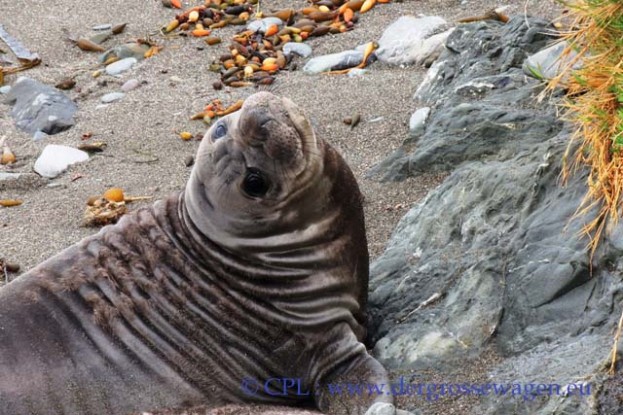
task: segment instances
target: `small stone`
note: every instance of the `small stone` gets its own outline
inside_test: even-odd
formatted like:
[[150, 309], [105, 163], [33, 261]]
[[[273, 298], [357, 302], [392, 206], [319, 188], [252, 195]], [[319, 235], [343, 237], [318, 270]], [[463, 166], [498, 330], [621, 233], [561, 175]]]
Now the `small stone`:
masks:
[[112, 48], [103, 53], [99, 58], [99, 61], [103, 63], [109, 59], [115, 57], [122, 60], [130, 57], [134, 58], [138, 61], [143, 60], [145, 53], [150, 49], [149, 45], [141, 43], [126, 43], [128, 44], [119, 45]]
[[[568, 42], [559, 42], [528, 57], [524, 62], [522, 66], [524, 73], [540, 80], [547, 80], [557, 77], [576, 57], [578, 52], [571, 50], [568, 55], [563, 55], [563, 52], [568, 45]], [[582, 68], [583, 63], [581, 59], [573, 65], [572, 69], [575, 70]]]
[[409, 124], [409, 128], [411, 136], [414, 137], [421, 135], [424, 132], [426, 120], [427, 120], [430, 113], [431, 109], [430, 107], [421, 108], [414, 112], [410, 118]]
[[9, 173], [0, 171], [0, 191], [13, 190], [27, 190], [39, 187], [46, 182], [38, 175], [34, 173]]
[[288, 56], [293, 53], [301, 57], [305, 58], [309, 57], [312, 53], [312, 49], [309, 45], [302, 43], [293, 42], [289, 42], [284, 45], [283, 50], [284, 55]]
[[184, 163], [186, 167], [189, 167], [193, 165], [194, 163], [194, 157], [193, 155], [189, 155], [184, 159]]
[[51, 178], [57, 177], [71, 165], [77, 163], [86, 161], [90, 158], [86, 152], [71, 147], [59, 145], [47, 145], [36, 161], [34, 167], [35, 172], [44, 177]]
[[11, 88], [11, 86], [10, 85], [7, 85], [0, 87], [0, 94], [8, 94], [10, 92]]
[[[315, 57], [308, 61], [303, 70], [305, 73], [314, 74], [332, 70], [336, 70], [355, 67], [360, 64], [363, 59], [364, 54], [363, 51], [351, 50], [348, 51]], [[368, 62], [375, 58], [372, 55]]]
[[136, 79], [131, 79], [127, 81], [121, 86], [121, 90], [124, 92], [128, 92], [132, 90], [137, 88], [140, 84], [140, 82]]
[[24, 175], [22, 174], [24, 173], [8, 173], [0, 171], [0, 183], [5, 182], [3, 181], [17, 180]]
[[125, 96], [125, 94], [121, 92], [114, 92], [106, 94], [105, 95], [101, 97], [101, 102], [106, 104], [111, 103], [117, 101], [121, 99]]
[[396, 409], [394, 405], [388, 403], [376, 402], [366, 411], [365, 415], [395, 415]]
[[93, 30], [98, 31], [104, 31], [112, 29], [112, 24], [103, 24], [99, 25], [92, 27]]
[[39, 130], [35, 132], [33, 136], [34, 141], [40, 141], [47, 138], [49, 135], [45, 133], [42, 131]]
[[71, 78], [66, 78], [61, 81], [54, 86], [57, 88], [63, 90], [68, 90], [73, 88], [76, 84], [75, 80]]
[[359, 68], [352, 68], [348, 73], [348, 77], [352, 78], [364, 76], [363, 75], [368, 72], [368, 70], [367, 69]]
[[112, 32], [107, 31], [109, 32], [106, 32], [100, 33], [89, 38], [90, 41], [96, 44], [100, 45], [110, 38], [112, 36]]
[[182, 81], [184, 80], [177, 76], [171, 76], [169, 79], [170, 82], [174, 84], [180, 83], [184, 82]]
[[214, 90], [220, 90], [224, 87], [223, 86], [222, 82], [218, 81], [215, 81], [212, 85]]
[[115, 76], [120, 74], [125, 71], [129, 70], [133, 65], [137, 63], [137, 59], [132, 57], [128, 58], [125, 58], [110, 64], [106, 68], [106, 72], [108, 75]]
[[252, 30], [253, 32], [257, 32], [264, 33], [271, 25], [275, 24], [279, 26], [279, 27], [283, 26], [284, 22], [280, 19], [276, 17], [268, 17], [260, 20], [255, 20], [250, 22], [247, 26], [247, 30]]

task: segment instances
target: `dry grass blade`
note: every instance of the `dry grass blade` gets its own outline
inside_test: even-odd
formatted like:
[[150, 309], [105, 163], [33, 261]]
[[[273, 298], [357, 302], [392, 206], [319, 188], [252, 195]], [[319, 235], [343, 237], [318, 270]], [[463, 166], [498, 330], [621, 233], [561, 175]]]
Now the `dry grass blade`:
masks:
[[620, 318], [614, 339], [614, 343], [612, 351], [611, 365], [609, 369], [609, 374], [614, 376], [617, 357], [618, 342], [620, 338], [623, 325], [623, 312]]
[[[567, 99], [563, 105], [567, 110], [566, 117], [578, 125], [563, 159], [562, 181], [566, 182], [570, 176], [581, 167], [588, 167], [587, 192], [576, 212], [575, 217], [584, 216], [597, 207], [597, 214], [583, 227], [582, 232], [588, 235], [590, 239], [588, 247], [592, 258], [605, 228], [615, 225], [623, 211], [622, 189], [623, 183], [623, 3], [606, 0], [581, 0], [566, 4], [575, 18], [572, 29], [561, 35], [568, 45], [563, 55], [567, 58], [559, 76], [551, 80], [548, 86], [549, 92], [562, 85], [567, 91]], [[579, 69], [572, 68], [581, 60], [583, 66]]]

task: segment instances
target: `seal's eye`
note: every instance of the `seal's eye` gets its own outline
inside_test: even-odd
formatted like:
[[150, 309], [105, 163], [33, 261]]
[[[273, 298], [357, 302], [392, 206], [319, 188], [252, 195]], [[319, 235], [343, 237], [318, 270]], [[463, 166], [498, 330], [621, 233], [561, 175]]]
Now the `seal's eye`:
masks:
[[248, 169], [242, 185], [243, 191], [252, 197], [259, 197], [263, 196], [268, 192], [269, 186], [267, 181], [259, 170], [255, 169]]
[[221, 123], [216, 126], [216, 127], [213, 134], [213, 139], [215, 139], [216, 140], [221, 138], [226, 135], [227, 131], [227, 130], [226, 126], [222, 123]]

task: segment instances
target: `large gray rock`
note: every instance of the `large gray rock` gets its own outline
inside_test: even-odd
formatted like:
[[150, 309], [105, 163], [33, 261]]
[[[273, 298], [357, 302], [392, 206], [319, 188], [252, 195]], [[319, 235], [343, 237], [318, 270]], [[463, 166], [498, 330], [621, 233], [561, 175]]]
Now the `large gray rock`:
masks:
[[55, 88], [25, 77], [20, 77], [6, 95], [7, 104], [13, 105], [11, 114], [17, 127], [26, 132], [33, 135], [39, 131], [49, 135], [55, 134], [71, 128], [74, 124], [74, 115], [78, 107], [62, 92]]
[[415, 17], [411, 16], [402, 16], [387, 28], [378, 42], [379, 46], [376, 54], [381, 62], [395, 65], [424, 64], [430, 65], [437, 58], [444, 48], [444, 43], [452, 31], [449, 25], [443, 18], [436, 16]]
[[[516, 17], [505, 25], [493, 21], [462, 25], [448, 38], [447, 47], [416, 94], [419, 104], [433, 107], [423, 135], [404, 145], [376, 169], [377, 176], [391, 181], [434, 171], [449, 171], [447, 179], [401, 219], [383, 255], [371, 265], [370, 332], [375, 356], [387, 366], [396, 370], [427, 368], [443, 372], [494, 349], [501, 359], [487, 374], [493, 382], [530, 384], [590, 382], [594, 393], [604, 381], [601, 371], [609, 355], [614, 331], [620, 318], [623, 295], [623, 225], [614, 228], [591, 259], [582, 227], [596, 216], [594, 210], [579, 218], [573, 216], [586, 191], [586, 173], [574, 175], [564, 188], [560, 184], [561, 160], [569, 142], [572, 128], [557, 120], [555, 104], [535, 100], [540, 91], [539, 82], [522, 74], [521, 66], [528, 55], [545, 46], [550, 26], [541, 20]], [[479, 398], [480, 405], [471, 409], [471, 414], [569, 414], [594, 413], [594, 400], [581, 395], [536, 397], [530, 392], [527, 400], [492, 395]]]

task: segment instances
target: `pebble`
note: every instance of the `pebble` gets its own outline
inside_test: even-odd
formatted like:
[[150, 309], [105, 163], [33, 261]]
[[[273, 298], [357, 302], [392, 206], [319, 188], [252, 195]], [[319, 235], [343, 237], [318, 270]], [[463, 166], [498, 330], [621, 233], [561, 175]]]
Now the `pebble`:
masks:
[[259, 32], [264, 33], [271, 25], [275, 24], [279, 26], [279, 27], [283, 26], [284, 22], [280, 19], [276, 17], [268, 17], [260, 20], [255, 20], [250, 22], [247, 26], [247, 30], [251, 30], [254, 32]]
[[87, 161], [90, 158], [86, 152], [71, 147], [60, 145], [55, 145], [51, 144], [46, 146], [43, 151], [34, 164], [34, 168], [35, 172], [44, 177], [51, 178], [55, 178], [68, 168], [70, 165], [81, 162]]
[[352, 78], [364, 76], [363, 75], [368, 72], [368, 70], [367, 69], [359, 68], [352, 68], [348, 73], [348, 77]]
[[413, 136], [419, 136], [424, 132], [425, 128], [426, 120], [428, 119], [431, 109], [430, 107], [423, 107], [414, 112], [410, 118], [409, 125], [410, 134]]
[[[568, 55], [564, 55], [563, 53], [568, 44], [565, 42], [561, 42], [542, 50], [528, 57], [524, 62], [522, 66], [524, 73], [535, 78], [548, 80], [554, 78], [560, 74], [564, 68], [570, 65], [577, 56], [577, 52], [571, 50]], [[581, 68], [583, 64], [582, 60], [577, 60], [571, 69], [576, 70]]]
[[92, 27], [93, 30], [98, 31], [103, 31], [112, 29], [112, 24], [103, 24], [99, 25]]
[[112, 32], [103, 32], [105, 33], [100, 33], [89, 38], [90, 41], [96, 44], [100, 45], [110, 38], [112, 36]]
[[131, 79], [127, 81], [121, 86], [121, 90], [124, 92], [128, 92], [132, 90], [137, 88], [140, 84], [138, 80], [136, 79]]
[[10, 92], [11, 88], [11, 86], [10, 85], [7, 85], [0, 87], [0, 94], [8, 94]]
[[106, 94], [105, 95], [101, 97], [101, 102], [106, 104], [111, 103], [117, 101], [121, 99], [125, 96], [125, 94], [121, 92], [114, 92]]
[[293, 42], [289, 42], [284, 45], [283, 50], [284, 56], [288, 56], [293, 53], [304, 58], [306, 58], [312, 54], [312, 49], [309, 45], [302, 43]]
[[38, 130], [34, 133], [33, 138], [35, 141], [39, 141], [44, 139], [48, 137], [49, 135], [44, 132], [40, 130]]
[[303, 69], [304, 73], [315, 74], [335, 69], [354, 67], [361, 63], [364, 55], [363, 51], [349, 50], [343, 52], [332, 54], [315, 57], [308, 61]]
[[116, 46], [108, 50], [99, 56], [99, 61], [103, 63], [109, 59], [113, 57], [120, 59], [130, 58], [130, 57], [134, 58], [138, 61], [143, 60], [145, 52], [149, 50], [150, 46], [146, 44], [140, 44], [135, 42]]
[[106, 68], [106, 72], [108, 75], [115, 76], [120, 74], [125, 71], [129, 70], [133, 65], [137, 63], [137, 59], [132, 57], [128, 58], [125, 58], [110, 64]]
[[184, 80], [177, 76], [171, 76], [169, 79], [170, 82], [175, 84], [180, 83], [184, 82], [182, 81]]
[[189, 167], [193, 165], [195, 160], [193, 155], [189, 155], [184, 159], [184, 163], [186, 167]]
[[394, 405], [386, 403], [377, 402], [370, 407], [366, 413], [366, 415], [393, 415], [396, 413], [396, 409]]

